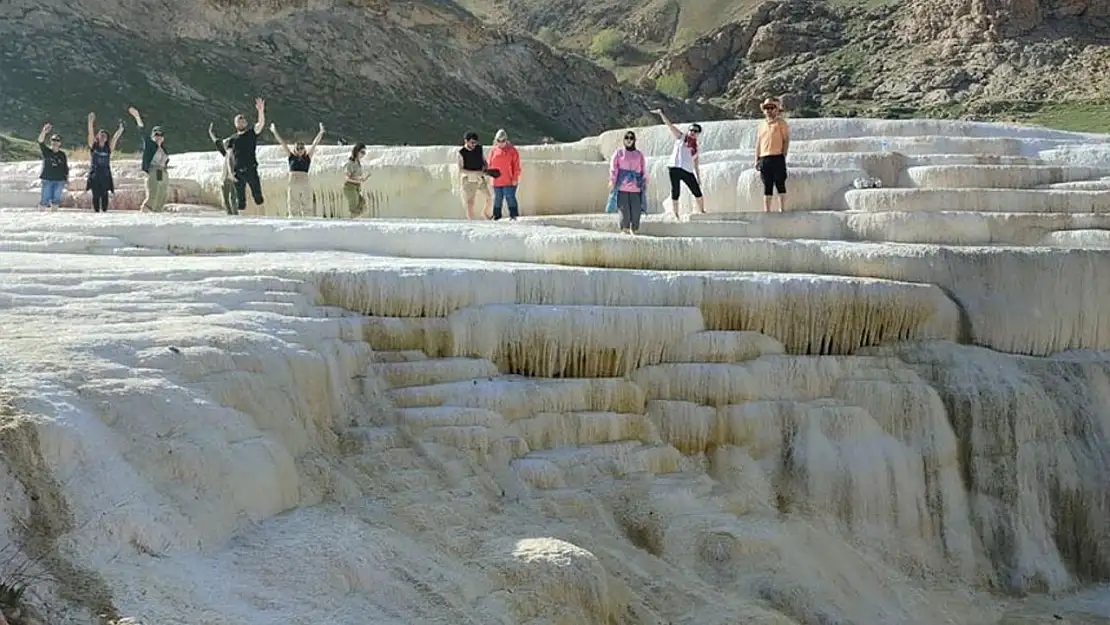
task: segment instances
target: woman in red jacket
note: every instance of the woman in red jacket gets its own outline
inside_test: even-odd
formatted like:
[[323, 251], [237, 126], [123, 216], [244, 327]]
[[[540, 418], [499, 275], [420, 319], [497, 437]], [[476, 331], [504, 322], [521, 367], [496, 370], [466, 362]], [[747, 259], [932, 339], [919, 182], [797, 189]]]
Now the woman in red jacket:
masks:
[[500, 175], [493, 179], [494, 194], [493, 199], [493, 220], [501, 220], [502, 212], [502, 202], [507, 201], [510, 221], [515, 221], [518, 216], [518, 204], [516, 195], [521, 169], [519, 151], [508, 141], [507, 132], [503, 129], [499, 129], [495, 136], [494, 145], [489, 154], [487, 168], [499, 170]]

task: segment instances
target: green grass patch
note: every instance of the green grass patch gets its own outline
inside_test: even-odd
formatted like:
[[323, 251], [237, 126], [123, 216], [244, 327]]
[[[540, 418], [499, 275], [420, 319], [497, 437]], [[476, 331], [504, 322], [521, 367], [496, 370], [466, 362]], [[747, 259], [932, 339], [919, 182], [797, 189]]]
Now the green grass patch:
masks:
[[684, 75], [680, 70], [658, 77], [655, 82], [655, 89], [665, 95], [678, 99], [683, 99], [689, 97], [689, 88], [686, 82]]
[[4, 134], [0, 134], [0, 161], [11, 161], [34, 160], [40, 158], [40, 151], [36, 143], [8, 135]]
[[1019, 110], [1008, 113], [1013, 117], [1013, 121], [1044, 126], [1067, 131], [1101, 133], [1110, 133], [1110, 102], [1065, 102], [1039, 105], [1031, 110]]

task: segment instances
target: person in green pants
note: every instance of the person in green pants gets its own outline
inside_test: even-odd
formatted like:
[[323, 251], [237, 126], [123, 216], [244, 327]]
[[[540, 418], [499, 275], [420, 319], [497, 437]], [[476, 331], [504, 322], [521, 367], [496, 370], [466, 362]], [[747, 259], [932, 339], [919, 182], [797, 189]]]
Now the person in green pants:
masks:
[[139, 111], [135, 107], [131, 107], [127, 110], [137, 124], [142, 143], [142, 152], [141, 169], [147, 176], [145, 185], [146, 195], [140, 209], [141, 212], [162, 212], [167, 201], [169, 193], [168, 152], [164, 145], [163, 132], [161, 126], [154, 126], [148, 135]]
[[349, 217], [356, 218], [361, 216], [366, 207], [366, 200], [361, 191], [361, 185], [370, 177], [369, 173], [363, 174], [361, 159], [366, 156], [366, 145], [360, 142], [354, 146], [344, 171], [345, 178], [343, 188], [343, 194], [347, 203]]
[[239, 215], [233, 172], [234, 168], [234, 153], [229, 149], [229, 141], [217, 138], [214, 132], [214, 124], [210, 123], [208, 133], [211, 140], [224, 159], [221, 195], [227, 215]]

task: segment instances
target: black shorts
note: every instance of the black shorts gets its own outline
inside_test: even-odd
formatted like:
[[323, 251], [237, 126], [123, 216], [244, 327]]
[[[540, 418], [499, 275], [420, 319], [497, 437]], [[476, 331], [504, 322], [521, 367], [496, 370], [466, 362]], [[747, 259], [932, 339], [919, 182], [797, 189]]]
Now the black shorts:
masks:
[[786, 184], [787, 174], [786, 157], [783, 155], [772, 155], [761, 157], [759, 161], [761, 178], [763, 183], [765, 196], [772, 196], [775, 189], [780, 195], [786, 193]]
[[678, 201], [680, 194], [680, 184], [685, 183], [687, 187], [695, 198], [701, 198], [703, 194], [696, 176], [693, 173], [681, 168], [675, 167], [669, 167], [669, 175], [671, 186], [671, 197], [672, 201]]

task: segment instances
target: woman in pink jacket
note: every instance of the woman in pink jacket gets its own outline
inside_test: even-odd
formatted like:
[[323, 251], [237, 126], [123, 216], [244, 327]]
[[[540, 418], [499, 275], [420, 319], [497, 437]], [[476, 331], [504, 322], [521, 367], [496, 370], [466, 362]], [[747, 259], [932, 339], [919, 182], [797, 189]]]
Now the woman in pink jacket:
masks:
[[624, 145], [616, 150], [611, 159], [609, 182], [610, 197], [607, 212], [613, 212], [613, 208], [620, 211], [620, 230], [629, 234], [635, 234], [639, 229], [641, 217], [645, 205], [644, 200], [648, 178], [646, 170], [646, 161], [643, 153], [636, 149], [636, 136], [631, 130], [624, 135]]
[[520, 156], [518, 150], [508, 141], [507, 132], [503, 129], [499, 129], [495, 136], [494, 145], [489, 154], [486, 168], [499, 170], [499, 175], [493, 179], [494, 194], [493, 199], [493, 220], [501, 220], [503, 199], [508, 204], [510, 221], [515, 221], [518, 216], [518, 204], [516, 194], [517, 187], [521, 171]]

